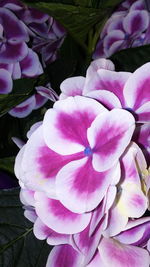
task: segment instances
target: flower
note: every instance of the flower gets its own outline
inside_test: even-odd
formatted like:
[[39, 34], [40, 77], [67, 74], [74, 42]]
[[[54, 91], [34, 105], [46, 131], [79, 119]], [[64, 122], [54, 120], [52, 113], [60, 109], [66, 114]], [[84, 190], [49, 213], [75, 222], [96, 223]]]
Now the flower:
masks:
[[144, 0], [137, 0], [135, 1], [124, 1], [118, 8], [111, 16], [105, 24], [103, 29], [100, 35], [100, 38], [97, 44], [96, 49], [93, 55], [94, 59], [101, 57], [110, 57], [114, 53], [120, 50], [127, 48], [140, 46], [145, 44], [149, 44], [150, 40], [150, 34], [149, 13], [146, 7]]
[[[65, 80], [61, 85], [62, 92], [59, 99], [54, 103], [53, 108], [47, 110], [42, 121], [33, 125], [27, 134], [28, 142], [22, 145], [20, 140], [14, 139], [21, 147], [15, 162], [15, 173], [21, 186], [20, 197], [25, 209], [24, 215], [34, 223], [34, 235], [41, 240], [46, 239], [48, 244], [55, 246], [49, 256], [46, 266], [76, 266], [83, 267], [109, 266], [112, 260], [112, 266], [124, 267], [126, 257], [128, 266], [149, 267], [149, 226], [150, 218], [142, 217], [149, 208], [149, 193], [150, 185], [149, 166], [145, 152], [139, 147], [137, 143], [143, 142], [146, 151], [149, 147], [148, 142], [143, 136], [148, 136], [148, 122], [140, 124], [136, 120], [135, 114], [122, 106], [126, 100], [122, 91], [128, 86], [136, 88], [138, 78], [137, 73], [141, 75], [149, 63], [141, 67], [134, 74], [125, 72], [119, 73], [115, 72], [113, 62], [102, 59], [92, 62], [88, 69], [85, 77], [73, 77]], [[148, 108], [148, 91], [140, 97], [141, 104], [145, 103]], [[100, 83], [105, 88], [95, 90], [95, 86], [94, 79]], [[144, 128], [142, 138], [138, 133], [138, 127]], [[109, 102], [110, 108], [107, 104], [107, 98], [108, 94], [112, 96]], [[44, 88], [39, 88], [43, 94], [47, 93]], [[106, 79], [100, 79], [100, 71]], [[108, 81], [108, 72], [113, 74]], [[88, 91], [90, 83], [94, 88]], [[144, 78], [140, 84], [146, 83]], [[121, 103], [116, 107], [114, 103]], [[97, 93], [100, 97], [94, 97]], [[131, 93], [131, 100], [134, 95]], [[143, 92], [140, 88], [138, 92]]]
[[[0, 4], [0, 12], [1, 16], [0, 23], [0, 42], [1, 46], [0, 53], [0, 79], [1, 83], [0, 90], [0, 94], [7, 94], [11, 92], [13, 87], [12, 84], [14, 80], [26, 77], [30, 78], [38, 76], [43, 73], [43, 68], [57, 58], [57, 53], [64, 39], [66, 32], [52, 17], [33, 8], [28, 7], [19, 1], [3, 0]], [[10, 115], [21, 118], [25, 117], [30, 114], [33, 109], [36, 109], [44, 105], [52, 94], [52, 88], [48, 93], [49, 85], [45, 95], [38, 91], [33, 96], [28, 98], [28, 99], [12, 109], [9, 113]]]

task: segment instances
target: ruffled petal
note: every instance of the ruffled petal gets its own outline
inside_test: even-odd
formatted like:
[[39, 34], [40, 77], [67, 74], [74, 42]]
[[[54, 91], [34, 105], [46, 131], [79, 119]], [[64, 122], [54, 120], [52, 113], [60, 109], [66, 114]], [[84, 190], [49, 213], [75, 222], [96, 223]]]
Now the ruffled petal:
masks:
[[95, 100], [79, 96], [69, 97], [67, 99], [58, 101], [55, 103], [53, 109], [49, 109], [46, 113], [44, 119], [43, 125], [44, 133], [44, 138], [47, 145], [54, 151], [63, 155], [67, 155], [83, 151], [85, 147], [88, 147], [87, 130], [97, 115], [106, 110], [103, 106], [96, 101]]
[[61, 245], [53, 248], [48, 258], [47, 262], [46, 267], [73, 267], [82, 266], [83, 260], [84, 259], [83, 255], [78, 252], [75, 250], [69, 245]]
[[90, 211], [94, 209], [100, 202], [103, 198], [106, 192], [114, 177], [120, 175], [119, 168], [117, 173], [116, 170], [116, 166], [109, 170], [105, 172], [98, 172], [93, 169], [92, 165], [91, 158], [85, 158], [77, 161], [73, 161], [62, 168], [58, 174], [56, 178], [56, 190], [58, 198], [64, 206], [73, 212], [82, 213]]
[[[83, 87], [84, 89], [85, 78], [81, 76], [77, 76], [79, 77], [74, 77], [68, 78], [61, 83], [60, 88], [64, 96], [65, 95], [66, 97], [71, 96], [82, 95]], [[61, 100], [61, 96], [60, 94], [60, 98]]]
[[149, 16], [147, 11], [145, 10], [135, 10], [130, 12], [129, 12], [125, 18], [124, 17], [123, 24], [124, 30], [129, 34], [135, 35], [137, 34], [139, 35], [148, 28], [149, 22]]
[[26, 145], [25, 151], [22, 163], [23, 168], [26, 173], [25, 177], [24, 182], [28, 188], [31, 188], [35, 190], [42, 191], [46, 192], [49, 196], [51, 196], [55, 197], [55, 178], [59, 170], [66, 164], [72, 160], [74, 160], [81, 157], [81, 155], [66, 156], [62, 156], [51, 150], [45, 143], [43, 136], [43, 127], [39, 126], [37, 130], [34, 131]]
[[145, 250], [141, 248], [128, 245], [121, 244], [120, 242], [115, 240], [111, 238], [108, 239], [104, 237], [100, 243], [99, 248], [98, 248], [103, 262], [106, 264], [106, 267], [110, 266], [115, 267], [149, 267], [150, 258], [149, 253]]
[[[116, 162], [124, 151], [128, 145], [132, 137], [133, 132], [135, 127], [135, 123], [134, 118], [130, 113], [124, 110], [120, 109], [113, 109], [112, 111], [99, 115], [94, 121], [89, 129], [87, 134], [90, 145], [93, 152], [93, 159], [92, 163], [95, 170], [100, 171], [105, 171], [112, 167]], [[118, 115], [119, 112], [119, 117]]]
[[82, 231], [86, 228], [89, 223], [91, 218], [91, 214], [90, 213], [80, 214], [74, 213], [64, 207], [58, 200], [47, 198], [44, 193], [38, 192], [35, 193], [35, 198], [36, 202], [35, 204], [36, 212], [39, 217], [43, 222], [45, 224], [53, 230], [59, 233], [64, 234], [72, 234], [77, 233]]
[[62, 234], [60, 234], [56, 232], [50, 228], [45, 225], [40, 219], [41, 218], [37, 218], [34, 224], [34, 228], [33, 230], [34, 234], [38, 239], [42, 240], [47, 239], [47, 243], [52, 246], [64, 244], [68, 244], [69, 242], [70, 235]]
[[133, 109], [135, 111], [144, 104], [149, 101], [150, 101], [150, 89], [149, 91], [150, 85], [150, 63], [146, 63], [141, 67], [136, 70], [131, 76], [126, 83], [124, 89], [124, 97], [126, 101], [126, 107], [129, 108]]

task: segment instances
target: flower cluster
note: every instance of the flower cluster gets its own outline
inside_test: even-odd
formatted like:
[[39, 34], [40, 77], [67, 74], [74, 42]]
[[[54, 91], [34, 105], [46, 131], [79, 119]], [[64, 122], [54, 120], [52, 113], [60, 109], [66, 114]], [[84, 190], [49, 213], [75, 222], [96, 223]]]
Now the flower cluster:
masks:
[[[13, 80], [26, 77], [30, 78], [35, 77], [43, 73], [43, 68], [48, 64], [52, 62], [56, 59], [58, 49], [61, 45], [64, 39], [65, 33], [64, 29], [51, 17], [33, 8], [28, 7], [19, 1], [17, 0], [2, 0], [0, 3], [0, 94], [7, 94], [11, 92], [13, 87]], [[48, 100], [37, 90], [34, 96], [25, 101], [11, 111], [10, 112], [11, 116], [22, 117], [27, 116], [32, 110], [40, 107]], [[44, 88], [48, 95], [53, 94], [48, 89]]]
[[105, 58], [109, 57], [114, 53], [120, 50], [128, 48], [133, 47], [141, 46], [150, 43], [150, 17], [147, 5], [145, 0], [125, 0], [119, 7], [112, 15], [105, 24], [103, 29], [100, 35], [100, 38], [97, 44], [97, 46], [93, 56], [94, 59], [101, 57]]
[[149, 164], [150, 142], [150, 63], [145, 64], [133, 73], [115, 71], [113, 63], [108, 60], [100, 59], [92, 62], [87, 70], [86, 77], [81, 76], [69, 78], [62, 82], [60, 99], [56, 101], [53, 107], [46, 112], [44, 120], [33, 125], [27, 135], [28, 140], [18, 153], [15, 164], [15, 172], [21, 187], [20, 198], [25, 208], [25, 216], [34, 223], [34, 234], [39, 239], [47, 239], [47, 243], [54, 246], [48, 258], [46, 267], [81, 267], [85, 266], [90, 267], [107, 266], [118, 267], [148, 267], [150, 262], [150, 217], [144, 217], [145, 212], [149, 209], [150, 177]]

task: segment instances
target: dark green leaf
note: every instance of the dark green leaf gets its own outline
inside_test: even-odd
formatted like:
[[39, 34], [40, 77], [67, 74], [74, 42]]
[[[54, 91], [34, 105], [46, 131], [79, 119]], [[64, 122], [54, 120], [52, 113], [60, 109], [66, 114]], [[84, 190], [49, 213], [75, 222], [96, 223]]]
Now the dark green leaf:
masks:
[[79, 6], [75, 6], [66, 4], [51, 3], [43, 2], [30, 3], [32, 2], [29, 3], [34, 5], [33, 6], [47, 13], [53, 17], [61, 23], [75, 40], [82, 45], [82, 47], [86, 48], [85, 43], [86, 38], [88, 33], [93, 26], [94, 25], [99, 22], [103, 20], [107, 14], [107, 10], [100, 10], [93, 8], [88, 8]]
[[15, 157], [10, 157], [6, 158], [0, 158], [0, 169], [2, 169], [11, 173], [14, 173], [14, 167]]
[[4, 115], [6, 113], [15, 106], [19, 104], [25, 100], [32, 94], [33, 94], [34, 84], [35, 86], [36, 79], [30, 78], [25, 78], [23, 79], [19, 79], [14, 81], [13, 85], [13, 89], [12, 93], [11, 93], [7, 95], [0, 95], [0, 116]]
[[21, 204], [19, 200], [19, 189], [15, 189], [11, 190], [0, 190], [0, 215], [1, 213], [0, 220], [0, 266], [9, 267], [41, 267], [46, 265], [46, 261], [51, 247], [47, 245], [45, 241], [39, 241], [34, 237], [32, 229], [33, 225], [25, 218], [23, 214], [23, 210]]
[[149, 62], [150, 60], [150, 45], [144, 45], [146, 46], [142, 46], [134, 48], [126, 49], [118, 52], [111, 56], [110, 58], [114, 63], [116, 66], [116, 70], [121, 70], [133, 72], [134, 71], [139, 67], [147, 62]]

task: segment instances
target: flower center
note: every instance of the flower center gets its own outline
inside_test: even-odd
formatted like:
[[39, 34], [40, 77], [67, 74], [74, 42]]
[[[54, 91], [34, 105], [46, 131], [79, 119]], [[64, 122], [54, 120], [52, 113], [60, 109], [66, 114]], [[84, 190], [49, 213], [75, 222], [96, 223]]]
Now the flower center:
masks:
[[84, 154], [87, 156], [91, 156], [92, 154], [93, 153], [91, 148], [90, 147], [86, 147], [84, 150]]

